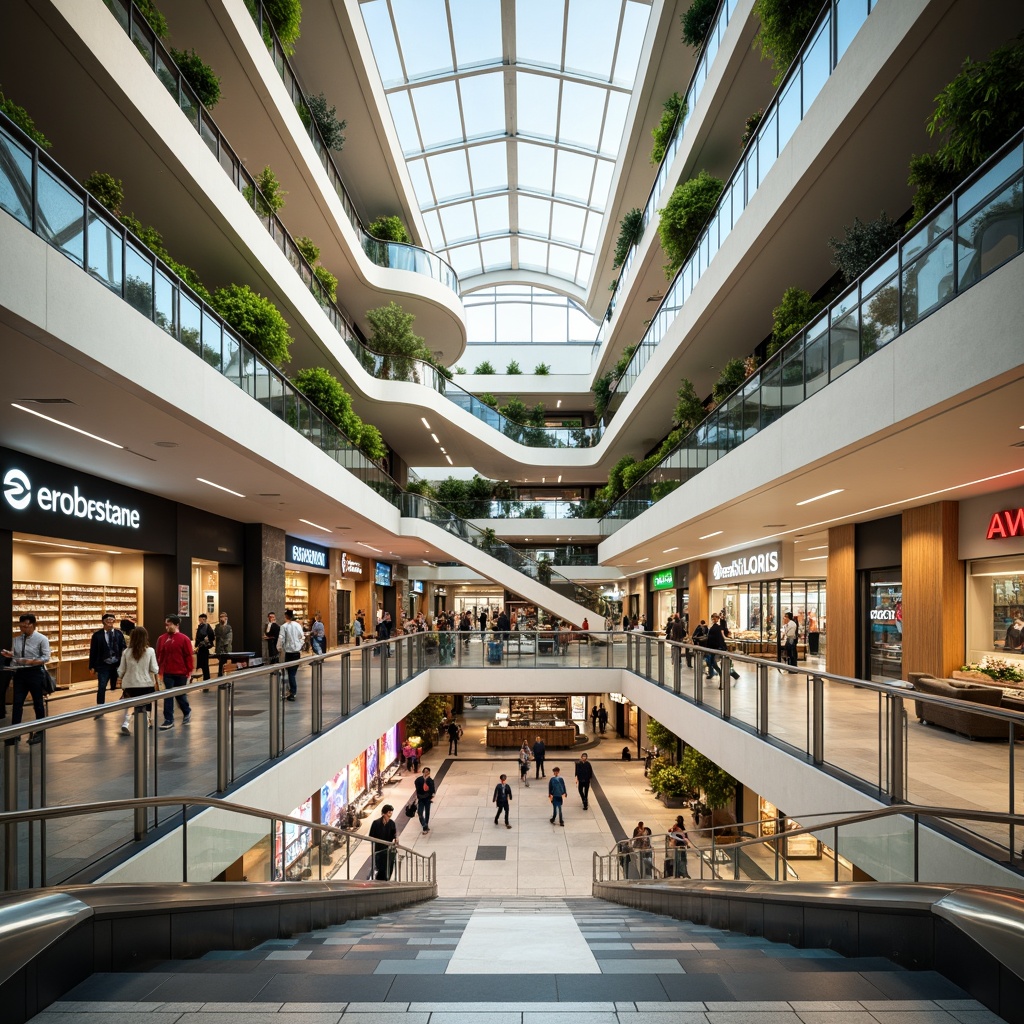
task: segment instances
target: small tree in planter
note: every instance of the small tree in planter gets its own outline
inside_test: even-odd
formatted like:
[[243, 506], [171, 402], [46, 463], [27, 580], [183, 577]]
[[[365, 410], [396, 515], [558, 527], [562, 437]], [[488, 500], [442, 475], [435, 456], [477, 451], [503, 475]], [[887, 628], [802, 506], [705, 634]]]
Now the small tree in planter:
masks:
[[412, 330], [415, 315], [406, 313], [401, 306], [392, 301], [388, 305], [366, 311], [366, 318], [373, 329], [368, 341], [369, 348], [384, 357], [380, 373], [383, 379], [408, 381], [416, 377], [414, 370], [414, 360], [423, 358], [427, 352], [423, 338], [414, 334]]
[[344, 132], [347, 126], [347, 121], [337, 119], [335, 106], [329, 106], [325, 95], [321, 93], [307, 98], [308, 109], [315, 123], [324, 142], [330, 150], [338, 152], [342, 150], [346, 139]]
[[425, 751], [433, 747], [433, 740], [437, 735], [439, 725], [448, 705], [447, 696], [434, 694], [427, 697], [415, 708], [406, 715], [404, 722], [406, 737], [419, 736], [422, 741], [422, 747]]
[[691, 380], [684, 378], [677, 392], [677, 404], [673, 413], [673, 421], [677, 423], [683, 432], [687, 433], [701, 423], [706, 415], [704, 404], [698, 396]]
[[540, 583], [545, 586], [551, 586], [552, 570], [553, 564], [549, 558], [545, 556], [537, 564], [537, 578]]
[[658, 166], [662, 162], [672, 135], [673, 129], [678, 119], [686, 116], [687, 106], [681, 93], [675, 92], [663, 104], [663, 112], [659, 122], [651, 132], [654, 143], [651, 154], [650, 161], [653, 166]]
[[282, 189], [280, 183], [271, 167], [267, 164], [255, 178], [255, 188], [251, 185], [244, 186], [242, 192], [248, 204], [255, 209], [260, 216], [268, 218], [282, 209], [285, 204], [285, 197], [288, 193]]
[[773, 311], [773, 334], [766, 353], [769, 357], [775, 354], [783, 344], [804, 327], [822, 310], [823, 304], [812, 299], [809, 292], [792, 286], [786, 290], [779, 305]]
[[289, 326], [274, 304], [269, 300], [253, 291], [246, 285], [233, 285], [219, 289], [210, 297], [213, 307], [243, 339], [275, 365], [290, 360], [289, 350], [293, 340], [289, 333]]
[[50, 149], [52, 145], [50, 141], [35, 125], [34, 121], [25, 109], [4, 96], [0, 89], [0, 111], [12, 121], [39, 146], [45, 149]]
[[289, 56], [295, 52], [295, 43], [299, 37], [302, 13], [301, 0], [263, 0], [263, 6], [275, 30], [284, 51]]
[[[737, 781], [694, 747], [687, 747], [683, 754], [682, 769], [691, 786], [703, 792], [705, 804], [711, 812], [725, 807], [735, 795]], [[709, 815], [700, 822], [700, 827], [705, 828], [712, 826], [713, 815]]]
[[865, 223], [855, 216], [853, 226], [844, 226], [844, 238], [830, 237], [828, 243], [833, 252], [832, 263], [841, 273], [846, 284], [852, 283], [880, 257], [897, 242], [901, 235], [899, 225], [890, 220], [883, 210], [878, 219]]
[[84, 186], [98, 202], [117, 217], [121, 216], [120, 208], [125, 198], [123, 182], [104, 172], [95, 172], [84, 180]]
[[200, 102], [208, 109], [212, 109], [219, 100], [221, 94], [220, 80], [211, 67], [200, 58], [194, 49], [188, 50], [171, 49], [170, 54], [185, 80], [195, 93]]
[[491, 375], [495, 374], [494, 366], [487, 360], [485, 360], [476, 367], [473, 372], [476, 375]]
[[643, 233], [643, 211], [638, 208], [633, 208], [626, 213], [620, 222], [620, 229], [616, 245], [613, 261], [613, 268], [618, 268], [623, 264], [632, 245], [639, 242]]
[[685, 807], [690, 791], [690, 785], [685, 773], [681, 767], [670, 763], [663, 758], [659, 757], [653, 760], [648, 775], [648, 779], [651, 789], [666, 807]]
[[747, 117], [744, 124], [744, 130], [740, 139], [741, 149], [745, 148], [747, 144], [756, 132], [763, 117], [764, 113], [763, 109], [759, 109]]
[[691, 4], [684, 13], [680, 15], [683, 42], [699, 52], [711, 27], [712, 21], [718, 5], [718, 0], [692, 0]]
[[678, 738], [673, 732], [653, 718], [649, 718], [646, 731], [649, 742], [658, 750], [661, 758], [671, 762], [674, 758], [678, 742]]
[[728, 361], [722, 369], [719, 377], [713, 387], [713, 396], [715, 403], [719, 404], [739, 387], [747, 377], [745, 361], [737, 357]]
[[754, 10], [761, 23], [755, 41], [760, 51], [762, 59], [769, 59], [775, 72], [772, 83], [775, 88], [779, 86], [786, 72], [797, 55], [821, 7], [817, 0], [756, 0]]
[[542, 376], [550, 375], [550, 365], [545, 363], [538, 363], [534, 370], [534, 374]]

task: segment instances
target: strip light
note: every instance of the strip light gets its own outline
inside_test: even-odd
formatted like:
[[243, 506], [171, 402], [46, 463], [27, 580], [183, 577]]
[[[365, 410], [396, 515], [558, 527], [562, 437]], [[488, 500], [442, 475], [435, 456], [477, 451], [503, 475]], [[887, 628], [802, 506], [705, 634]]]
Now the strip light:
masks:
[[120, 450], [124, 450], [124, 446], [107, 439], [99, 436], [77, 427], [16, 403], [11, 403], [12, 407], [30, 414], [51, 423], [59, 426]]

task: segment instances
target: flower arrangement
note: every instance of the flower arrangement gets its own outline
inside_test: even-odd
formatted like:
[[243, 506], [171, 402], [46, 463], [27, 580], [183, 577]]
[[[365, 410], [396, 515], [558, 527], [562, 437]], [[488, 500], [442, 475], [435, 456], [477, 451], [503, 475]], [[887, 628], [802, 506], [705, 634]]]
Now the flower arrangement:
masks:
[[977, 663], [972, 663], [961, 666], [960, 671], [978, 672], [986, 675], [998, 682], [1024, 683], [1024, 662], [1009, 662], [1004, 659], [985, 656]]

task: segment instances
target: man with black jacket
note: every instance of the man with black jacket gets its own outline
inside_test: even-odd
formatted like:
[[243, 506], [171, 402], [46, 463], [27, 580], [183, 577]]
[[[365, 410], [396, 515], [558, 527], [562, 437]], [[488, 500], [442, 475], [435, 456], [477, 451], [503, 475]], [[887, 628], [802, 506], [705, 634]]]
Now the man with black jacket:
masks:
[[415, 787], [417, 799], [417, 812], [424, 835], [430, 831], [429, 825], [430, 807], [436, 792], [436, 785], [430, 775], [430, 768], [425, 767], [415, 782]]
[[380, 817], [372, 822], [369, 831], [370, 838], [376, 841], [373, 843], [374, 855], [375, 879], [381, 881], [389, 881], [395, 865], [395, 847], [397, 832], [397, 826], [392, 820], [394, 808], [391, 804], [385, 804], [382, 808]]
[[268, 653], [267, 660], [267, 664], [275, 664], [279, 663], [278, 644], [281, 626], [276, 620], [276, 613], [270, 612], [267, 617], [267, 624], [264, 631], [264, 638], [267, 644], [267, 649]]
[[102, 628], [94, 632], [91, 637], [88, 664], [89, 673], [97, 679], [96, 704], [102, 706], [105, 702], [105, 693], [109, 682], [111, 690], [117, 687], [117, 671], [121, 656], [127, 645], [123, 633], [115, 627], [115, 616], [111, 613], [105, 613], [102, 618]]
[[593, 768], [586, 753], [582, 753], [575, 766], [575, 776], [579, 792], [581, 797], [583, 809], [588, 809], [588, 804], [590, 787], [593, 780]]
[[[725, 640], [725, 635], [720, 622], [720, 616], [716, 613], [712, 613], [712, 623], [709, 629], [705, 647], [712, 651], [727, 651], [727, 646]], [[708, 678], [718, 675], [720, 679], [719, 688], [721, 688], [722, 673], [717, 663], [717, 657], [713, 652], [705, 656], [705, 661], [708, 667]], [[732, 668], [729, 673], [734, 680], [739, 678], [738, 673]]]
[[200, 614], [194, 641], [196, 660], [196, 668], [202, 672], [203, 681], [208, 681], [210, 677], [210, 652], [215, 644], [215, 630], [208, 624], [207, 614]]

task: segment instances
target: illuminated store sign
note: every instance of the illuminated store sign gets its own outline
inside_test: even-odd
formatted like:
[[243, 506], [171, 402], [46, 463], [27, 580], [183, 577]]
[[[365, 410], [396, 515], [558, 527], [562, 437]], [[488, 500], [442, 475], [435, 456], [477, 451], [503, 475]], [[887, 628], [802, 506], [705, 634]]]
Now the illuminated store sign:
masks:
[[290, 563], [320, 569], [328, 569], [328, 550], [318, 545], [292, 537], [286, 535], [286, 561]]
[[77, 484], [72, 485], [69, 491], [46, 486], [34, 488], [28, 474], [19, 468], [11, 468], [6, 471], [3, 478], [3, 496], [8, 506], [15, 511], [25, 511], [32, 505], [42, 512], [138, 530], [141, 525], [141, 515], [138, 509], [114, 503], [105, 497], [91, 498], [81, 492]]
[[990, 519], [986, 535], [987, 540], [1011, 538], [1024, 536], [1024, 506], [1013, 510], [1005, 510], [993, 513]]
[[781, 553], [778, 548], [772, 548], [755, 553], [738, 555], [728, 562], [716, 561], [711, 569], [714, 580], [735, 579], [780, 573]]
[[673, 589], [675, 586], [675, 576], [674, 569], [670, 568], [653, 573], [651, 579], [651, 590], [662, 590]]
[[362, 575], [364, 570], [362, 563], [343, 552], [341, 555], [341, 573], [356, 576]]

